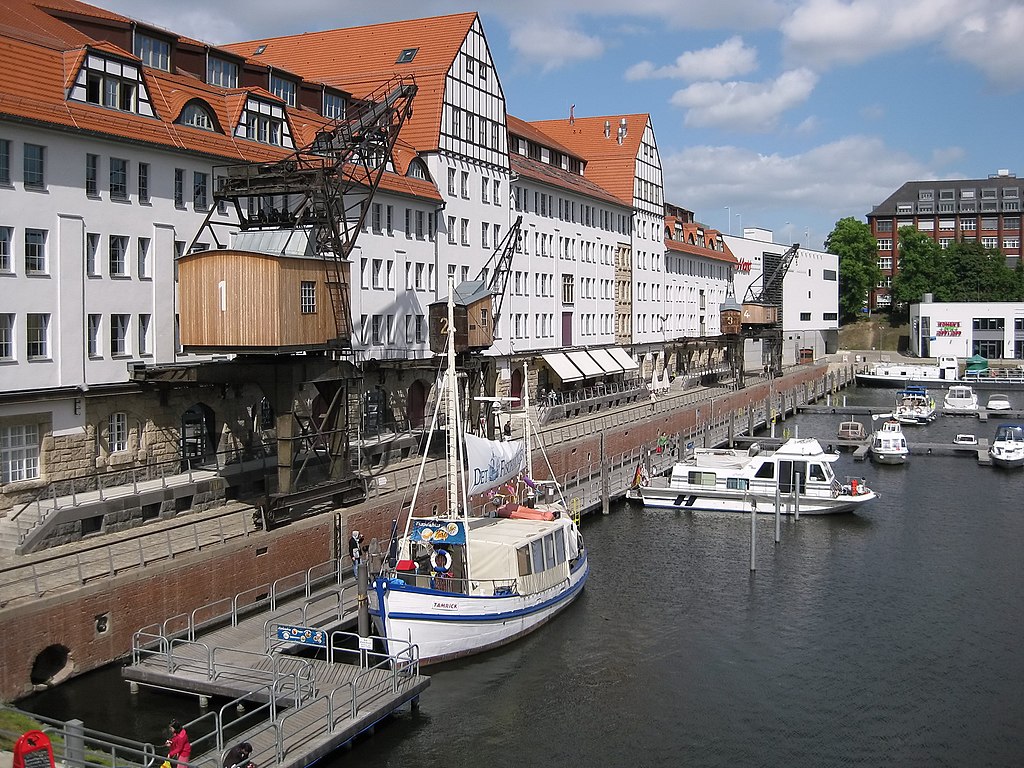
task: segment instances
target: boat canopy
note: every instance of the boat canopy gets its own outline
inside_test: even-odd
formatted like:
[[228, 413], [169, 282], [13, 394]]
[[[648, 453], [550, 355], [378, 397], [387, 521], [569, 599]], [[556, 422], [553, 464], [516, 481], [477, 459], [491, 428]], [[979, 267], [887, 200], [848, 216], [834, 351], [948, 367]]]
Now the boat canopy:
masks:
[[471, 534], [468, 547], [470, 571], [474, 580], [495, 580], [508, 579], [510, 574], [524, 576], [564, 564], [579, 555], [578, 542], [571, 530], [572, 521], [565, 516], [552, 521], [502, 519], [499, 525], [497, 518], [474, 518], [469, 523]]

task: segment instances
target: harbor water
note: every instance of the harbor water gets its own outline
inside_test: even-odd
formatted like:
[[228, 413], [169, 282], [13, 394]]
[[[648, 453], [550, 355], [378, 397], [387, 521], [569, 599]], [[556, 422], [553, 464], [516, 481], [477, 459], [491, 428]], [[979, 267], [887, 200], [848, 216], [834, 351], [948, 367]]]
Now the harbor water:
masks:
[[[973, 456], [911, 456], [905, 466], [875, 466], [844, 453], [835, 465], [837, 475], [863, 477], [882, 497], [852, 514], [783, 520], [780, 544], [774, 543], [774, 517], [762, 514], [757, 523], [757, 570], [750, 572], [750, 524], [748, 516], [645, 510], [635, 504], [619, 503], [608, 516], [591, 515], [582, 526], [591, 552], [592, 575], [582, 596], [553, 622], [511, 647], [427, 670], [433, 680], [416, 712], [407, 709], [322, 763], [327, 767], [508, 766], [1011, 766], [1024, 764], [1024, 567], [1024, 472], [979, 466]], [[169, 718], [190, 719], [200, 714], [194, 698], [149, 692], [132, 696], [112, 667], [20, 703], [26, 708], [57, 717], [80, 717], [91, 727], [162, 743]], [[969, 432], [990, 438], [999, 422], [942, 416], [932, 425], [906, 428], [908, 441], [950, 442], [955, 434]], [[804, 415], [785, 421], [785, 429], [828, 442], [835, 437], [842, 415]], [[850, 392], [849, 403], [889, 405], [893, 391], [862, 389]]]

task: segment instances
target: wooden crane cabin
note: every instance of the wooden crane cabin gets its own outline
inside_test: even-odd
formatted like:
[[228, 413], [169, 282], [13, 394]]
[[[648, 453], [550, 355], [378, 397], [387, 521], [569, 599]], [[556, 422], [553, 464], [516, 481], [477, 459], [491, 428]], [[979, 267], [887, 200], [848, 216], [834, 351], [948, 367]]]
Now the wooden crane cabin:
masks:
[[[178, 258], [180, 334], [181, 346], [188, 352], [268, 353], [326, 349], [351, 336], [350, 320], [335, 309], [328, 291], [324, 259], [309, 254], [305, 238], [287, 237], [288, 232], [273, 232], [262, 236], [281, 236], [281, 244], [266, 242], [259, 250], [219, 249], [189, 253]], [[344, 261], [342, 283], [347, 291], [349, 263]]]
[[[481, 280], [463, 281], [455, 290], [454, 296], [455, 352], [462, 352], [486, 349], [493, 345], [494, 331], [492, 323], [494, 299], [485, 282]], [[429, 341], [431, 351], [438, 354], [445, 351], [447, 335], [446, 330], [448, 297], [429, 305]]]

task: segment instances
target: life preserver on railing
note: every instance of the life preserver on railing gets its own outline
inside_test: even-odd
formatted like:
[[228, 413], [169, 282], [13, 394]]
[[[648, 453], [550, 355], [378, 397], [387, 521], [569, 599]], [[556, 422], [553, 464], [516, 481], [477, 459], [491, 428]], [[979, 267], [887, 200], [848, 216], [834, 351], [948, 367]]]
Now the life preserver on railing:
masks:
[[450, 570], [452, 563], [452, 556], [447, 550], [439, 549], [434, 552], [431, 559], [431, 563], [434, 570], [440, 573], [444, 573]]

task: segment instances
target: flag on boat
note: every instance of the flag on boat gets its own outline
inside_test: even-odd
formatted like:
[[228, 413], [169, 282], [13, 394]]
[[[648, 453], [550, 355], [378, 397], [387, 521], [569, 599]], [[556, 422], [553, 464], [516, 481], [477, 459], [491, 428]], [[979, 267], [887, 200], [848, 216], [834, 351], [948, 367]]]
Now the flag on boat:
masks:
[[468, 473], [469, 495], [479, 494], [511, 480], [526, 469], [526, 458], [525, 443], [521, 441], [493, 441], [467, 434], [465, 439]]
[[631, 488], [638, 488], [648, 484], [650, 480], [650, 475], [644, 463], [640, 462], [637, 467], [631, 484]]

